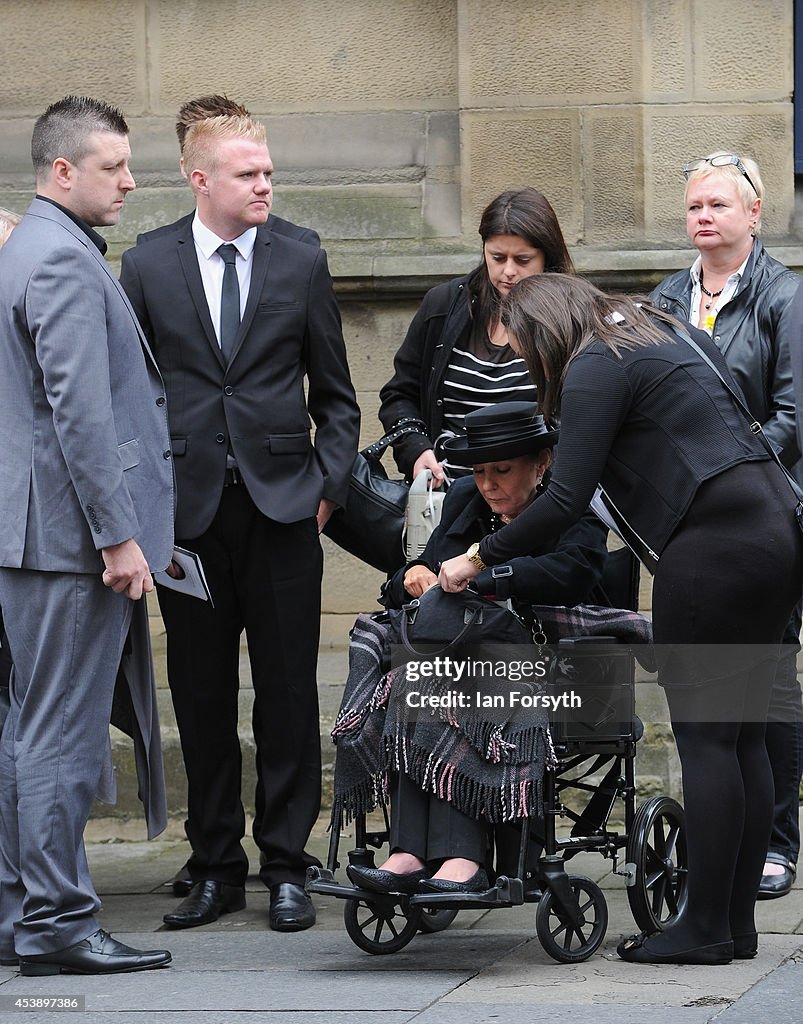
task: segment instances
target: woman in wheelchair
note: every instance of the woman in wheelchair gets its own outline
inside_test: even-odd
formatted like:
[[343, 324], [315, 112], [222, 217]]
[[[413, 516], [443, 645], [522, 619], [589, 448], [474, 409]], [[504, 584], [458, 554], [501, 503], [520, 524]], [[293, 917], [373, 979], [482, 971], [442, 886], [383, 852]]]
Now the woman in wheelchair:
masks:
[[773, 782], [764, 740], [767, 708], [782, 635], [801, 590], [803, 547], [792, 487], [726, 386], [727, 367], [708, 336], [689, 328], [694, 339], [673, 319], [623, 297], [609, 297], [581, 278], [544, 274], [513, 287], [504, 312], [515, 348], [523, 353], [536, 384], [545, 416], [561, 416], [561, 446], [548, 492], [510, 524], [441, 566], [439, 581], [446, 591], [459, 591], [487, 565], [503, 562], [529, 549], [533, 537], [557, 536], [580, 518], [600, 482], [654, 564], [653, 627], [660, 683], [664, 686], [682, 768], [688, 855], [687, 902], [676, 919], [664, 929], [620, 942], [619, 953], [624, 960], [643, 963], [720, 964], [757, 955], [754, 909], [773, 813]]
[[[473, 467], [473, 475], [455, 480], [446, 496], [440, 526], [435, 530], [421, 558], [400, 569], [383, 588], [383, 600], [387, 607], [400, 607], [436, 584], [439, 565], [518, 517], [527, 508], [541, 498], [559, 431], [548, 429], [532, 402], [507, 402], [471, 412], [465, 416], [466, 435], [445, 442], [450, 463]], [[485, 867], [490, 838], [488, 825], [459, 811], [453, 804], [423, 791], [402, 771], [396, 775], [391, 804], [390, 857], [378, 868], [350, 865], [346, 873], [356, 886], [376, 892], [473, 892], [488, 889], [489, 882]], [[607, 528], [589, 511], [557, 537], [530, 545], [526, 554], [483, 571], [474, 581], [478, 592], [526, 604], [575, 605], [582, 602], [607, 603], [599, 588], [606, 559]], [[504, 825], [496, 830], [497, 853], [503, 845], [518, 850], [518, 831]]]

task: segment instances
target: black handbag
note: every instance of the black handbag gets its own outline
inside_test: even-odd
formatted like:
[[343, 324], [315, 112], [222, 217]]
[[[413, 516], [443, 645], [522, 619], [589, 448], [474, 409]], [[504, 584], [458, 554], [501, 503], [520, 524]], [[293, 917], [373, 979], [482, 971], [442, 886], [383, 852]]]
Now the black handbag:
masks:
[[389, 479], [380, 459], [384, 451], [399, 438], [409, 433], [426, 434], [426, 426], [421, 420], [401, 419], [393, 430], [358, 453], [354, 460], [347, 504], [333, 513], [323, 530], [324, 534], [341, 547], [361, 560], [386, 573], [393, 573], [406, 562], [403, 544], [404, 521], [410, 486], [403, 479]]
[[420, 597], [405, 605], [402, 609], [388, 611], [390, 644], [402, 644], [411, 655], [429, 657], [457, 651], [461, 646], [479, 647], [489, 645], [532, 644], [532, 635], [524, 621], [511, 608], [469, 590], [452, 593], [443, 591], [439, 586], [433, 586]]

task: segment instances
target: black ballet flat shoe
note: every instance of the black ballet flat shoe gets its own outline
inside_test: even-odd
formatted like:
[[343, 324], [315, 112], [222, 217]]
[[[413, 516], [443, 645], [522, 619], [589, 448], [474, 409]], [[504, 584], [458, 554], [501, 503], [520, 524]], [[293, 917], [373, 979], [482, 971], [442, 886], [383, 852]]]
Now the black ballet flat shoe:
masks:
[[758, 950], [758, 936], [756, 932], [752, 932], [741, 935], [737, 935], [733, 936], [733, 953], [734, 959], [746, 960], [755, 958]]
[[472, 893], [484, 891], [490, 888], [488, 876], [484, 868], [480, 867], [473, 876], [462, 882], [445, 879], [426, 878], [420, 882], [418, 891], [426, 893]]
[[671, 953], [660, 953], [652, 951], [645, 946], [651, 937], [643, 932], [621, 941], [617, 947], [617, 953], [622, 960], [633, 963], [646, 964], [723, 965], [731, 962], [734, 955], [733, 941], [723, 942], [689, 948]]
[[346, 869], [347, 876], [356, 887], [380, 893], [391, 893], [412, 894], [418, 891], [419, 883], [429, 876], [429, 872], [425, 869], [402, 874], [398, 874], [384, 869], [358, 865], [348, 865]]
[[788, 894], [791, 890], [796, 878], [796, 868], [784, 855], [770, 851], [765, 858], [767, 862], [781, 865], [783, 870], [780, 874], [768, 875], [762, 875], [757, 895], [757, 900], [766, 900], [779, 898]]

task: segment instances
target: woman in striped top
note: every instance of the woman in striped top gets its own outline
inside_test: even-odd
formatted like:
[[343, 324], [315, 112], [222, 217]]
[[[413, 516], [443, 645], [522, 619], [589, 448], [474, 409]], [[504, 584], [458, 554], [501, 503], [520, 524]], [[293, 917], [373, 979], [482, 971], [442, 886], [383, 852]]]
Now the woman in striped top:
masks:
[[426, 467], [432, 471], [436, 484], [442, 482], [446, 471], [453, 477], [467, 472], [443, 461], [443, 442], [451, 437], [465, 435], [464, 416], [472, 410], [507, 401], [535, 401], [536, 394], [524, 361], [510, 348], [505, 327], [499, 322], [500, 303], [517, 281], [543, 271], [572, 273], [573, 266], [555, 212], [543, 194], [530, 187], [499, 194], [484, 211], [478, 229], [483, 242], [483, 259], [471, 274], [437, 286], [427, 293], [394, 360], [394, 375], [381, 391], [379, 416], [387, 432], [403, 419], [419, 420], [422, 432], [406, 434], [394, 446], [394, 456], [401, 471], [411, 480]]

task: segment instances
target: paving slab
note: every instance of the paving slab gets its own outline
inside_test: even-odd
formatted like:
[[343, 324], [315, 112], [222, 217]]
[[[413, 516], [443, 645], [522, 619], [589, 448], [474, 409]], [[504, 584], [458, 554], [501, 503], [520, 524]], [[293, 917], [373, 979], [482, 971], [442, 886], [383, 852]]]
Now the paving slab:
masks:
[[[87, 831], [88, 858], [103, 904], [100, 921], [119, 938], [141, 948], [169, 948], [175, 960], [169, 969], [114, 977], [21, 978], [14, 970], [0, 970], [0, 995], [85, 995], [86, 1010], [65, 1018], [74, 1023], [143, 1024], [231, 1024], [280, 1021], [287, 1024], [431, 1024], [681, 1024], [763, 1024], [763, 1020], [803, 1021], [803, 889], [798, 883], [788, 897], [759, 904], [760, 944], [758, 958], [717, 968], [624, 965], [614, 953], [620, 935], [636, 931], [623, 878], [611, 874], [611, 863], [597, 854], [579, 854], [568, 866], [571, 873], [589, 876], [602, 887], [609, 909], [609, 928], [601, 949], [583, 965], [562, 965], [550, 960], [535, 936], [536, 905], [493, 911], [462, 911], [447, 931], [418, 936], [398, 954], [371, 957], [350, 941], [343, 924], [343, 901], [315, 895], [318, 923], [314, 929], [296, 934], [276, 934], [267, 927], [267, 895], [257, 875], [258, 856], [251, 839], [244, 841], [253, 873], [247, 881], [248, 908], [197, 930], [167, 931], [161, 917], [178, 902], [165, 885], [189, 854], [180, 821], [171, 823], [166, 834], [153, 843], [144, 842], [141, 822], [93, 821]], [[24, 1019], [53, 1024], [54, 1013], [8, 1012], [0, 1005], [0, 1024], [15, 1024]], [[309, 848], [323, 860], [328, 850], [327, 818], [319, 820]], [[344, 862], [354, 836], [343, 836], [340, 860]]]
[[444, 998], [444, 1002], [518, 1004], [537, 1006], [560, 1004], [585, 1005], [689, 1006], [702, 997], [725, 1007], [734, 1002], [797, 951], [802, 943], [799, 936], [770, 935], [761, 937], [759, 956], [750, 961], [738, 961], [722, 966], [654, 965], [625, 964], [616, 956], [614, 938], [608, 938], [593, 957], [581, 964], [558, 964], [550, 959], [535, 939], [523, 943]]
[[474, 1004], [469, 1007], [450, 1006], [442, 1001], [413, 1018], [415, 1024], [589, 1024], [593, 1019], [593, 1024], [679, 1024], [708, 1024], [721, 1008], [668, 1008], [661, 1006], [640, 1007], [636, 1009], [613, 1006], [594, 1006], [592, 1018], [586, 1004], [567, 1005], [560, 1007], [513, 1006], [504, 1003]]
[[274, 1013], [331, 1010], [356, 1013], [368, 1005], [375, 1011], [422, 1010], [465, 980], [466, 972], [394, 972], [375, 979], [373, 985], [361, 972], [305, 971], [301, 977], [295, 972], [274, 972], [257, 969], [246, 971], [204, 969], [196, 972], [168, 968], [163, 970], [119, 975], [113, 978], [83, 978], [70, 976], [32, 979], [18, 978], [0, 986], [3, 995], [67, 996], [80, 994], [85, 996], [87, 1010], [113, 1015], [121, 1011], [173, 1011], [177, 1014], [187, 1011], [214, 1011], [228, 1015], [243, 1012], [261, 1012], [269, 1007]]
[[[228, 1024], [235, 1019], [246, 1024], [355, 1024], [355, 1010], [329, 1011], [325, 1010], [293, 1012], [281, 1009], [240, 1010], [235, 1018], [228, 1013], [222, 1015], [220, 1011], [182, 1011], [179, 1016], [173, 1011], [148, 1011], [146, 1016], [144, 1012], [132, 1011], [111, 1012], [107, 1007], [95, 1011], [71, 1012], [65, 1017], [55, 1017], [52, 1012], [43, 1013], [31, 1012], [0, 1013], [0, 1024], [52, 1024], [60, 1020], [65, 1024], [104, 1024], [107, 1020], [115, 1024], [202, 1024]], [[421, 1018], [417, 1011], [396, 1011], [376, 1010], [366, 1007], [359, 1009], [359, 1024], [402, 1024]], [[464, 1017], [463, 1024], [471, 1023]]]
[[755, 1024], [766, 1021], [798, 1022], [803, 1019], [803, 1004], [800, 999], [803, 992], [803, 963], [790, 962], [782, 965], [768, 977], [761, 980], [736, 1004], [729, 1007], [717, 1018], [717, 1024]]

